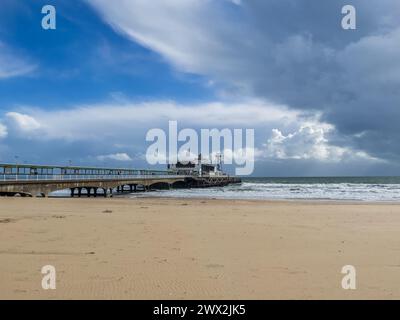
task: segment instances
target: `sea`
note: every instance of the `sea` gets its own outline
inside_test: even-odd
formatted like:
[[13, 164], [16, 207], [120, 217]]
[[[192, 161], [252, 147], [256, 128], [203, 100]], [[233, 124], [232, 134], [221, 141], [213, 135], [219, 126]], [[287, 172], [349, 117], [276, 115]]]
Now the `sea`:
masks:
[[243, 178], [241, 184], [235, 184], [224, 187], [219, 187], [200, 189], [182, 189], [162, 190], [152, 191], [144, 193], [126, 194], [122, 197], [138, 198], [136, 197], [157, 197], [198, 198], [229, 199], [282, 200], [314, 200], [382, 202], [400, 202], [400, 177], [304, 177], [270, 178], [266, 177], [264, 178]]

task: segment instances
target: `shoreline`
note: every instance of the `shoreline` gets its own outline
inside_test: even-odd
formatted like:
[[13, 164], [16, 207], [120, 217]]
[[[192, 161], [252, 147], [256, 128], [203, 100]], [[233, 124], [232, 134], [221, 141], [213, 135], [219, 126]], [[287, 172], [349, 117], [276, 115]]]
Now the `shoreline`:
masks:
[[[49, 198], [0, 198], [0, 299], [309, 299], [400, 299], [400, 259], [398, 255], [400, 248], [400, 204], [303, 202], [172, 198], [141, 198], [129, 199], [116, 197], [112, 198]], [[41, 286], [43, 265], [53, 265], [57, 271], [57, 290], [43, 290]], [[354, 265], [357, 271], [357, 290], [343, 290], [341, 268], [346, 265]]]
[[[134, 193], [130, 194], [128, 193], [123, 195], [119, 194], [116, 194], [111, 197], [105, 199], [124, 199], [128, 200], [141, 199], [155, 199], [178, 200], [198, 200], [205, 201], [209, 200], [211, 201], [215, 200], [231, 202], [234, 201], [265, 202], [268, 203], [274, 202], [283, 203], [291, 203], [295, 202], [304, 203], [314, 203], [337, 204], [377, 204], [400, 205], [400, 201], [384, 200], [365, 200], [343, 199], [332, 199], [310, 198], [301, 199], [297, 198], [277, 199], [243, 198], [233, 198], [211, 197], [200, 197], [186, 196], [188, 197], [181, 196], [177, 197], [171, 196], [145, 195], [147, 194]], [[84, 196], [80, 198], [72, 198], [69, 196], [48, 196], [47, 199], [70, 199], [72, 200], [77, 199], [96, 200], [103, 199], [105, 198], [100, 196], [95, 198], [92, 197], [88, 198]], [[2, 197], [5, 198], [14, 198], [12, 197]]]
[[119, 195], [112, 197], [119, 199], [156, 199], [179, 200], [183, 200], [187, 199], [192, 200], [200, 200], [205, 201], [210, 200], [210, 201], [214, 200], [231, 202], [234, 201], [243, 201], [256, 202], [275, 203], [273, 202], [282, 203], [291, 203], [295, 202], [304, 203], [311, 203], [318, 204], [316, 203], [331, 204], [370, 204], [372, 205], [377, 204], [381, 204], [400, 205], [400, 201], [389, 201], [383, 200], [379, 201], [365, 200], [358, 200], [336, 199], [318, 199], [320, 198], [300, 199], [296, 198], [290, 199], [267, 199], [245, 198], [220, 198], [198, 197], [179, 197], [165, 196], [167, 197], [159, 196], [144, 196], [134, 197], [120, 196]]

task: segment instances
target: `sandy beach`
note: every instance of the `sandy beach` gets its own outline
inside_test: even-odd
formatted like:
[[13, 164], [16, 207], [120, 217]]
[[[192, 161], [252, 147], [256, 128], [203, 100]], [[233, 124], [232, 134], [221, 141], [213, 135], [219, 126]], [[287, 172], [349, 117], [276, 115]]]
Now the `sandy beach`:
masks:
[[[368, 204], [313, 202], [283, 202], [140, 198], [136, 199], [80, 199], [0, 198], [0, 299], [330, 299], [400, 299], [400, 204]], [[343, 290], [341, 286], [343, 265], [354, 265], [357, 271], [357, 290]], [[54, 265], [57, 273], [57, 290], [43, 290], [41, 268], [45, 265]]]

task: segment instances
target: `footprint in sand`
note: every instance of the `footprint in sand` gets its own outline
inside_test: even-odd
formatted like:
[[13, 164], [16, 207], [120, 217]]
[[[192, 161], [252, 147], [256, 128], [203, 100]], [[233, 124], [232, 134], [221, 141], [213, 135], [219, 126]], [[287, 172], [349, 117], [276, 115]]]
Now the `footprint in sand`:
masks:
[[26, 290], [16, 289], [13, 291], [16, 293], [26, 293], [27, 291]]
[[217, 264], [209, 264], [205, 266], [208, 268], [223, 268], [224, 266], [225, 265]]

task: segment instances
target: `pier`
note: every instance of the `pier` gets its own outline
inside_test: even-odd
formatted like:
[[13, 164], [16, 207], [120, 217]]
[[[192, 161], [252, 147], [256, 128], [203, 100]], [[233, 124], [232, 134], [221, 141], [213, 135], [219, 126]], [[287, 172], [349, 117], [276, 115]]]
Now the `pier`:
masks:
[[88, 167], [66, 166], [58, 166], [18, 164], [0, 164], [0, 196], [11, 196], [16, 195], [33, 197], [37, 196], [46, 197], [52, 192], [70, 189], [70, 197], [95, 197], [100, 196], [107, 197], [117, 193], [148, 191], [150, 190], [180, 188], [201, 188], [221, 186], [225, 186], [232, 183], [241, 183], [240, 179], [226, 175], [210, 176], [207, 175], [185, 174], [178, 173], [171, 170], [145, 170], [122, 168], [110, 168]]

